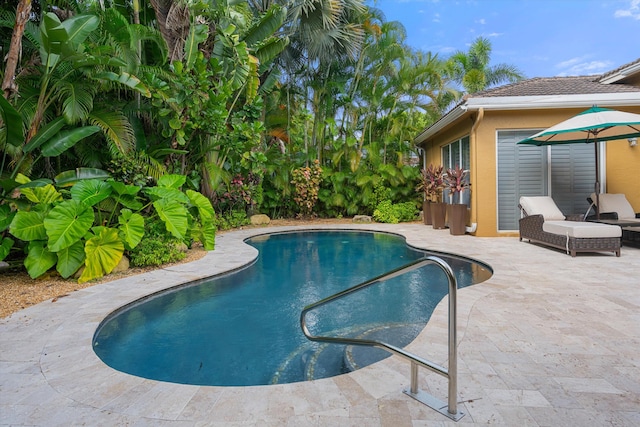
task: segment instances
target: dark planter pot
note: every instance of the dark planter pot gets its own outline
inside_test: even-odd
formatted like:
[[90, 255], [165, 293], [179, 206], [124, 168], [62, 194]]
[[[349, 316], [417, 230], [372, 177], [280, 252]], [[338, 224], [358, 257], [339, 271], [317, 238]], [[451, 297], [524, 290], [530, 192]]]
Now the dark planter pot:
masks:
[[449, 227], [451, 235], [464, 235], [466, 230], [467, 205], [462, 204], [448, 204], [447, 207], [447, 211]]
[[432, 225], [434, 229], [445, 229], [446, 204], [438, 202], [430, 202], [431, 209], [432, 221]]
[[432, 225], [432, 216], [431, 209], [430, 204], [431, 206], [431, 201], [427, 200], [423, 201], [423, 220], [425, 225]]

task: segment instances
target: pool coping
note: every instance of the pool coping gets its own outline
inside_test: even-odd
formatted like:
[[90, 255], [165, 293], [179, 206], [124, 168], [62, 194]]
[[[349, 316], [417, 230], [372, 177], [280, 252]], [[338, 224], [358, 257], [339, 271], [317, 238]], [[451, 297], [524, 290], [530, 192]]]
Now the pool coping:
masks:
[[[216, 248], [200, 260], [110, 282], [78, 291], [53, 303], [45, 302], [21, 311], [0, 322], [2, 337], [2, 373], [21, 373], [28, 382], [8, 398], [13, 383], [4, 382], [0, 396], [10, 405], [29, 407], [28, 403], [38, 398], [43, 411], [40, 415], [31, 413], [26, 419], [36, 424], [45, 408], [67, 421], [106, 419], [110, 422], [131, 423], [141, 420], [183, 422], [189, 425], [205, 422], [218, 422], [223, 424], [269, 422], [274, 424], [278, 420], [316, 420], [320, 417], [355, 418], [361, 421], [368, 419], [366, 408], [378, 407], [383, 402], [402, 402], [423, 419], [438, 421], [447, 420], [436, 412], [415, 407], [401, 391], [409, 385], [409, 363], [392, 357], [352, 373], [309, 382], [264, 386], [228, 387], [182, 385], [143, 379], [114, 370], [103, 363], [92, 350], [93, 335], [100, 322], [114, 311], [141, 298], [168, 288], [237, 269], [253, 262], [258, 252], [244, 240], [256, 235], [305, 230], [340, 230], [383, 231], [404, 237], [408, 244], [416, 248], [446, 252], [443, 242], [454, 238], [456, 253], [488, 263], [494, 270], [493, 276], [485, 282], [458, 291], [458, 342], [464, 342], [471, 312], [478, 301], [508, 287], [519, 287], [521, 271], [509, 260], [491, 255], [489, 260], [480, 256], [484, 251], [478, 239], [471, 236], [450, 237], [430, 230], [427, 235], [435, 238], [431, 248], [419, 224], [394, 226], [385, 224], [296, 226], [247, 229], [221, 234], [216, 237]], [[445, 366], [447, 357], [447, 306], [445, 297], [438, 305], [426, 327], [407, 350]], [[446, 379], [420, 369], [420, 388], [446, 402]], [[468, 401], [462, 401], [459, 408], [464, 412], [478, 412]], [[534, 246], [521, 244], [525, 251]]]

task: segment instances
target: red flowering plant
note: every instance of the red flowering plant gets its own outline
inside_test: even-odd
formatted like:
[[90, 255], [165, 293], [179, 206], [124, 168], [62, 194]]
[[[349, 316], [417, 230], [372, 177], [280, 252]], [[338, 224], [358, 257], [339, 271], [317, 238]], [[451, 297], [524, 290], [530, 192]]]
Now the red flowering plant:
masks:
[[422, 169], [420, 182], [416, 187], [416, 191], [424, 191], [425, 199], [429, 201], [437, 201], [442, 191], [444, 186], [443, 173], [444, 169], [442, 165], [436, 166], [430, 164], [426, 169]]
[[462, 168], [457, 165], [453, 168], [449, 168], [446, 170], [446, 174], [444, 178], [446, 188], [449, 190], [451, 196], [454, 197], [470, 186], [469, 182], [466, 179], [467, 172]]

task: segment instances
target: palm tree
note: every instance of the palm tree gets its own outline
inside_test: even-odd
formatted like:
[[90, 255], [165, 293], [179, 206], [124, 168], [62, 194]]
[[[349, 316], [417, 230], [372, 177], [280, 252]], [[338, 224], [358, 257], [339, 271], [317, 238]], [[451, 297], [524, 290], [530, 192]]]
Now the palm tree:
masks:
[[493, 66], [489, 65], [492, 48], [491, 43], [487, 38], [482, 37], [478, 37], [471, 45], [468, 52], [459, 51], [455, 53], [450, 57], [449, 62], [450, 72], [455, 81], [462, 85], [467, 93], [475, 93], [505, 82], [515, 82], [524, 78], [522, 72], [515, 66], [504, 64], [500, 64]]

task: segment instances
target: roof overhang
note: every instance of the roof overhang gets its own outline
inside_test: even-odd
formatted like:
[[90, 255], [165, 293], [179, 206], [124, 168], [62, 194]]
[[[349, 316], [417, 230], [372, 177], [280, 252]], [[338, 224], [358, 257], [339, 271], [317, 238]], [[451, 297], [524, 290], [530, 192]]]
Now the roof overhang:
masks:
[[615, 83], [640, 73], [640, 60], [611, 74], [607, 75], [603, 78], [598, 81], [603, 84], [608, 84]]
[[427, 128], [414, 139], [414, 144], [419, 145], [450, 126], [468, 113], [482, 109], [486, 111], [528, 110], [543, 109], [550, 109], [589, 108], [595, 105], [603, 107], [640, 106], [640, 90], [636, 92], [610, 93], [593, 94], [567, 95], [523, 96], [495, 97], [481, 97], [475, 98], [471, 97], [457, 106], [431, 126]]

